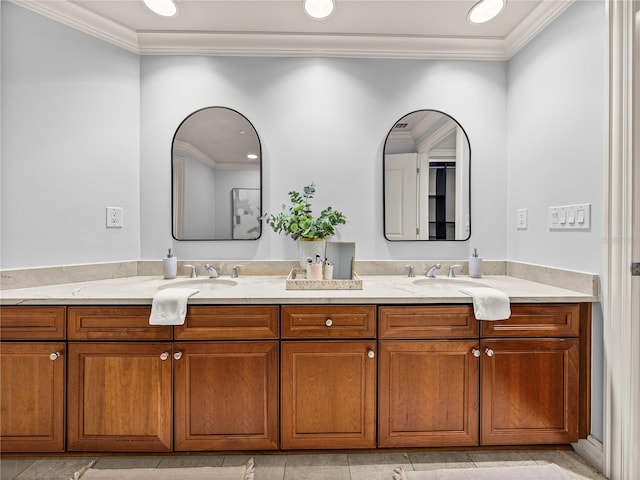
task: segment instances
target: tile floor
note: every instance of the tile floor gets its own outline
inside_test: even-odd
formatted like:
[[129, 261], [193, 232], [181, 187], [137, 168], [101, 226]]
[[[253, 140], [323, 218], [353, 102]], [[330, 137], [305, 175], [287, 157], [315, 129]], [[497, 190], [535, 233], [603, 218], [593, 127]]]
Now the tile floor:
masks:
[[[576, 480], [607, 480], [572, 450], [520, 450], [516, 451], [408, 452], [291, 454], [255, 455], [256, 467], [255, 480], [392, 480], [394, 468], [401, 466], [406, 470], [430, 470], [446, 468], [462, 468], [555, 463], [573, 474]], [[97, 461], [94, 468], [165, 468], [191, 466], [216, 466], [244, 464], [251, 457], [240, 455], [187, 455], [181, 456], [136, 456], [29, 458], [21, 457], [0, 459], [0, 480], [69, 480], [73, 473], [93, 460]]]

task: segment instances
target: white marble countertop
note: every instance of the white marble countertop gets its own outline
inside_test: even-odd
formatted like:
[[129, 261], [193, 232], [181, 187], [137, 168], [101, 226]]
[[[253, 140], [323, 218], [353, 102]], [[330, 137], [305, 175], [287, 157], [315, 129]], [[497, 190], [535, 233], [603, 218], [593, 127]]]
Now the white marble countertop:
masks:
[[[471, 303], [471, 297], [459, 290], [471, 284], [496, 288], [506, 293], [513, 303], [533, 303], [592, 302], [599, 300], [596, 296], [506, 275], [487, 275], [479, 279], [471, 279], [467, 276], [460, 276], [452, 281], [446, 277], [439, 277], [433, 282], [423, 276], [412, 278], [394, 275], [375, 275], [361, 276], [363, 286], [362, 290], [286, 290], [286, 276], [241, 276], [235, 280], [225, 276], [218, 279], [227, 282], [233, 281], [237, 284], [229, 288], [211, 289], [205, 284], [210, 281], [204, 276], [197, 279], [205, 283], [196, 285], [186, 284], [194, 280], [186, 277], [179, 277], [173, 280], [166, 280], [159, 276], [134, 276], [24, 288], [0, 290], [0, 305], [150, 305], [155, 294], [159, 288], [187, 286], [201, 290], [189, 299], [189, 305], [206, 304], [407, 304]], [[417, 286], [416, 281], [424, 283]]]

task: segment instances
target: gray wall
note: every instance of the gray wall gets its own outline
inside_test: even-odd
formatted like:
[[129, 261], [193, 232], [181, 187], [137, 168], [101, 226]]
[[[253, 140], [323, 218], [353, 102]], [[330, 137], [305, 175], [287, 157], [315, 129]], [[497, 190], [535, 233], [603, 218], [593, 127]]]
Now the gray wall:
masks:
[[[135, 55], [2, 0], [1, 36], [2, 154], [1, 250], [0, 265], [4, 268], [14, 268], [136, 259], [140, 256], [139, 210], [140, 206], [139, 161], [139, 58]], [[124, 209], [124, 229], [106, 229], [106, 206], [118, 206]]]
[[[253, 123], [261, 139], [263, 150], [263, 211], [277, 211], [287, 199], [287, 192], [315, 181], [319, 190], [313, 204], [319, 209], [331, 205], [347, 214], [348, 224], [340, 229], [339, 239], [357, 242], [357, 258], [364, 259], [467, 258], [471, 245], [487, 258], [504, 258], [506, 254], [505, 212], [506, 184], [506, 63], [500, 62], [326, 59], [306, 58], [254, 58], [145, 56], [141, 60], [141, 244], [143, 258], [159, 258], [172, 243], [170, 232], [170, 166], [169, 155], [173, 133], [182, 120], [196, 109], [214, 105], [226, 106], [242, 113]], [[434, 242], [390, 243], [383, 238], [382, 211], [382, 154], [384, 139], [395, 122], [407, 113], [423, 107], [446, 111], [459, 121], [469, 136], [472, 148], [472, 238], [470, 242]], [[296, 258], [296, 247], [290, 239], [277, 235], [267, 226], [258, 242], [174, 242], [173, 247], [180, 258], [263, 259]]]
[[[591, 272], [604, 275], [605, 202], [606, 146], [605, 142], [607, 97], [606, 91], [606, 22], [604, 2], [578, 1], [508, 62], [507, 126], [507, 259]], [[592, 433], [599, 441], [603, 439], [602, 421], [603, 323], [601, 303], [596, 303], [593, 310], [592, 381]], [[547, 207], [591, 203], [591, 229], [587, 231], [549, 231], [547, 221]], [[516, 230], [516, 212], [518, 208], [528, 208], [528, 230]]]

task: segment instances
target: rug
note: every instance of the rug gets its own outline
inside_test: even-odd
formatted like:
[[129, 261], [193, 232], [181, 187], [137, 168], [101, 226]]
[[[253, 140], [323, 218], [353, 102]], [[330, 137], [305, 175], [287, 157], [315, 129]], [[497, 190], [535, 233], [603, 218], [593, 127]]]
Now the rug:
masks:
[[574, 477], [568, 472], [554, 464], [547, 464], [545, 465], [501, 467], [466, 468], [458, 469], [443, 469], [428, 471], [406, 471], [401, 468], [395, 468], [394, 480], [569, 480], [579, 477]]
[[180, 468], [142, 468], [120, 469], [93, 469], [94, 462], [74, 474], [70, 480], [173, 480], [177, 479], [184, 480], [254, 480], [255, 461], [251, 458], [245, 465], [224, 467], [202, 467]]

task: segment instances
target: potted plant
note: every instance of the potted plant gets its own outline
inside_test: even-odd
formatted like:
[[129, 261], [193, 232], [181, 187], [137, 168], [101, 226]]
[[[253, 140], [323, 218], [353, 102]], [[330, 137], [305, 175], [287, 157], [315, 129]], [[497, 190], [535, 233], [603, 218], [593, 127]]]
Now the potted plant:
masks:
[[272, 214], [265, 214], [266, 223], [273, 228], [276, 233], [282, 233], [286, 236], [290, 236], [294, 240], [298, 241], [300, 254], [300, 264], [303, 269], [308, 256], [314, 257], [318, 253], [324, 256], [324, 249], [325, 239], [334, 235], [336, 227], [346, 223], [346, 216], [330, 206], [321, 211], [319, 217], [314, 217], [311, 208], [311, 201], [316, 191], [315, 182], [303, 187], [303, 192], [292, 191], [288, 193], [290, 200], [290, 205], [283, 204], [281, 212], [276, 215]]

